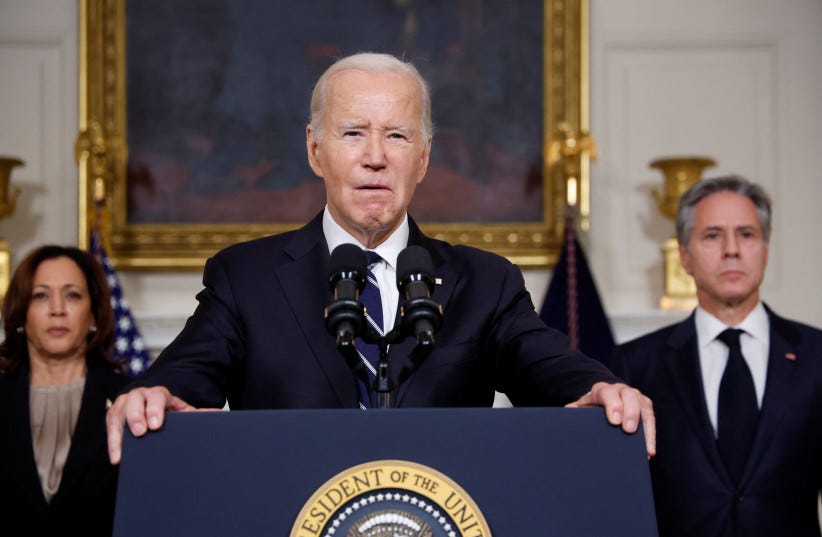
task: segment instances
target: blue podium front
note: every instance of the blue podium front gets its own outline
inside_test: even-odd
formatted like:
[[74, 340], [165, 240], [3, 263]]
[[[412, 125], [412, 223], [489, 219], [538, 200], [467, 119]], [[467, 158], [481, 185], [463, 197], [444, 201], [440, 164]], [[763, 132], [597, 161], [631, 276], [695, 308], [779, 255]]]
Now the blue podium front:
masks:
[[601, 409], [506, 408], [500, 409], [283, 410], [180, 413], [168, 414], [163, 429], [140, 438], [126, 434], [119, 479], [114, 537], [177, 536], [373, 537], [414, 535], [432, 537], [617, 536], [657, 536], [648, 466], [642, 434], [628, 435], [608, 424]]

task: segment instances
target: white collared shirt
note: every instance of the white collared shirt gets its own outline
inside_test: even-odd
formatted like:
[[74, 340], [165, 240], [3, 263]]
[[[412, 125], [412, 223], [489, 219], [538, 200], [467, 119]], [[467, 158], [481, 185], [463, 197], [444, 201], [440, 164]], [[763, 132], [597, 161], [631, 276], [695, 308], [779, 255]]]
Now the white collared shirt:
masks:
[[[384, 241], [378, 247], [369, 250], [375, 251], [384, 259], [370, 268], [378, 282], [383, 312], [383, 322], [384, 334], [393, 329], [399, 301], [399, 292], [396, 282], [396, 266], [398, 255], [407, 246], [409, 234], [408, 218], [406, 214], [400, 226]], [[341, 244], [348, 243], [355, 244], [365, 251], [366, 247], [336, 223], [330, 214], [326, 205], [323, 216], [323, 230], [329, 249], [329, 253]]]
[[770, 333], [768, 315], [761, 301], [738, 326], [729, 327], [698, 305], [695, 312], [695, 319], [699, 356], [699, 361], [709, 417], [716, 436], [717, 432], [719, 386], [728, 358], [729, 351], [727, 345], [715, 338], [727, 328], [739, 328], [745, 331], [740, 337], [741, 351], [753, 377], [758, 406], [761, 408], [766, 384]]

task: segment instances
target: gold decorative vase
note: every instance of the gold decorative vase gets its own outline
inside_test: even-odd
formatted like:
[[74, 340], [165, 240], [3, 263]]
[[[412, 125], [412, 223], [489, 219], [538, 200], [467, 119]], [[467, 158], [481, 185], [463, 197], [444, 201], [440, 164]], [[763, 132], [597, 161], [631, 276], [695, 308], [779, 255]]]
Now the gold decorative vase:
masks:
[[[20, 193], [20, 188], [11, 189], [11, 172], [14, 167], [23, 165], [23, 162], [18, 158], [0, 156], [0, 220], [13, 215], [16, 207], [16, 201]], [[8, 287], [10, 276], [10, 249], [7, 241], [0, 237], [0, 303], [1, 303]]]
[[15, 209], [17, 197], [20, 193], [20, 188], [11, 189], [11, 172], [14, 167], [23, 165], [23, 162], [18, 158], [0, 156], [0, 219], [13, 215]]
[[[648, 165], [652, 168], [658, 169], [664, 174], [664, 188], [661, 192], [656, 188], [652, 192], [661, 215], [675, 221], [679, 201], [683, 193], [700, 180], [704, 169], [715, 166], [715, 162], [712, 158], [692, 156], [694, 157], [668, 157], [656, 159]], [[696, 286], [691, 276], [686, 273], [680, 262], [677, 238], [673, 236], [666, 240], [662, 248], [664, 263], [664, 279], [665, 291], [660, 300], [660, 307], [665, 310], [692, 310], [696, 305]]]

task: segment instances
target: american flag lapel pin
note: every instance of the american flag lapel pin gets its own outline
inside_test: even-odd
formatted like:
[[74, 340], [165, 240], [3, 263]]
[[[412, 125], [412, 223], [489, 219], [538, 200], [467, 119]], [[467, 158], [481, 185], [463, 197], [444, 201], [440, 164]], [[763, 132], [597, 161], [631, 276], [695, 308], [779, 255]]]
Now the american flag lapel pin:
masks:
[[785, 357], [787, 360], [794, 361], [797, 359], [796, 354], [792, 353], [785, 353]]

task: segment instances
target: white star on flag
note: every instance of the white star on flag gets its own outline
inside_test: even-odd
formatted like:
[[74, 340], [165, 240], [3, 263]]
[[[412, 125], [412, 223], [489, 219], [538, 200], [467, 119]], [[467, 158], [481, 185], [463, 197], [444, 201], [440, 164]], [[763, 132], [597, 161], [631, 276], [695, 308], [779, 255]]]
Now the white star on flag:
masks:
[[111, 296], [111, 304], [114, 311], [115, 336], [114, 355], [114, 360], [125, 365], [127, 374], [132, 377], [138, 376], [147, 369], [151, 361], [140, 333], [137, 327], [123, 294], [119, 279], [110, 260], [107, 255], [98, 231], [94, 230], [91, 236], [91, 252], [104, 269]]

